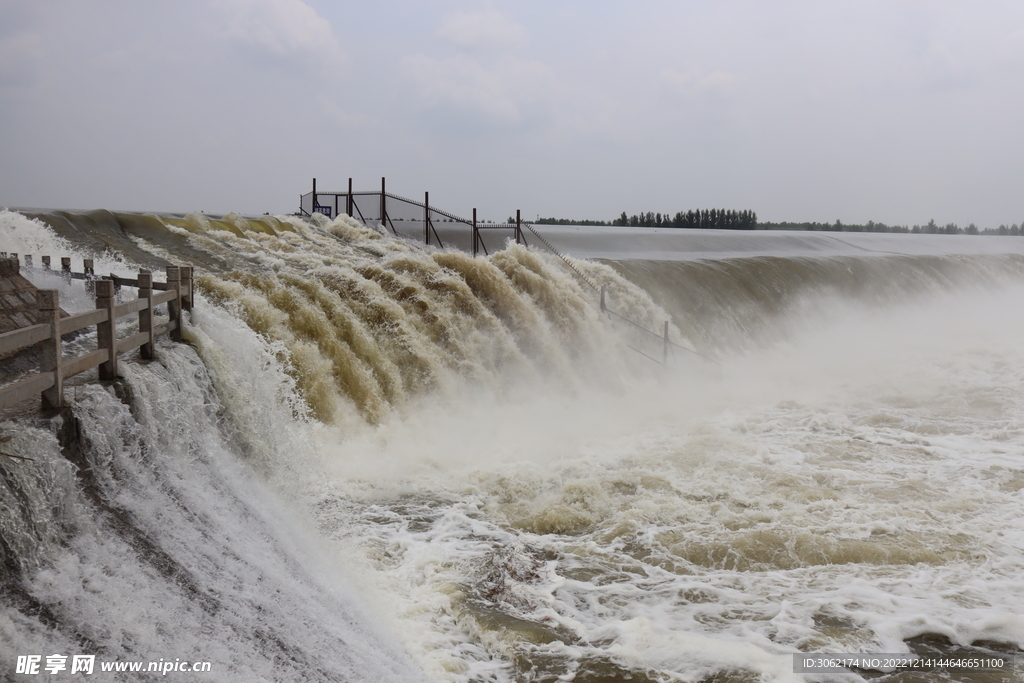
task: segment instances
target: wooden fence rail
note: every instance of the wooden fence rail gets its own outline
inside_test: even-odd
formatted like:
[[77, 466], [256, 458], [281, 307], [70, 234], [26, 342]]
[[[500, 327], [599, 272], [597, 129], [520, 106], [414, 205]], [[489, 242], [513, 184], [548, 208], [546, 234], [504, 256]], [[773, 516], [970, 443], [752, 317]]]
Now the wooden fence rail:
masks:
[[[136, 279], [121, 278], [115, 276], [95, 278], [91, 273], [92, 265], [87, 258], [83, 274], [70, 273], [70, 260], [63, 273], [77, 279], [86, 279], [95, 287], [96, 309], [61, 319], [58, 290], [37, 290], [37, 324], [0, 334], [0, 356], [33, 346], [38, 349], [39, 371], [31, 376], [0, 388], [0, 409], [41, 394], [43, 409], [63, 408], [63, 384], [65, 379], [98, 366], [100, 380], [111, 380], [117, 377], [118, 355], [140, 348], [141, 357], [152, 359], [155, 339], [162, 334], [168, 334], [173, 341], [181, 341], [182, 310], [191, 310], [193, 303], [192, 268], [187, 266], [166, 266], [166, 283], [153, 282], [150, 271], [140, 270]], [[97, 349], [74, 358], [63, 358], [62, 336], [94, 325], [97, 329]], [[116, 339], [116, 320], [137, 312], [139, 332], [123, 339]], [[116, 304], [116, 291], [122, 286], [137, 287], [139, 298], [120, 304]], [[153, 315], [155, 307], [167, 303], [168, 321], [155, 325]], [[50, 258], [42, 257], [47, 266]]]

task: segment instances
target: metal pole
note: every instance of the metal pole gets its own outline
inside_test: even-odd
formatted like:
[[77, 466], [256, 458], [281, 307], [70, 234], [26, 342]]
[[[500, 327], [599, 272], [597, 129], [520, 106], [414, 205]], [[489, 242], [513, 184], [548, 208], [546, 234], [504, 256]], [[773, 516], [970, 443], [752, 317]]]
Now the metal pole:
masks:
[[352, 216], [352, 206], [353, 202], [352, 195], [352, 179], [351, 176], [348, 180], [348, 192], [346, 206], [346, 211], [347, 215]]
[[517, 209], [516, 214], [516, 232], [515, 230], [516, 243], [517, 245], [521, 244], [521, 214], [520, 209]]
[[316, 179], [314, 176], [313, 180], [312, 193], [312, 198], [311, 213], [315, 213], [315, 210], [318, 204], [317, 197]]
[[473, 210], [473, 222], [472, 226], [473, 240], [473, 256], [476, 257], [478, 252], [478, 246], [477, 244], [478, 240], [477, 217], [477, 210], [475, 207]]
[[669, 336], [669, 321], [666, 320], [664, 323], [664, 336], [663, 359], [663, 366], [667, 367], [667, 363], [670, 343]]
[[381, 227], [386, 229], [386, 207], [385, 203], [386, 199], [385, 194], [386, 193], [385, 186], [385, 178], [382, 176], [381, 183], [380, 214]]
[[430, 237], [429, 233], [430, 227], [429, 204], [429, 192], [425, 190], [424, 211], [424, 222], [425, 244], [430, 245]]

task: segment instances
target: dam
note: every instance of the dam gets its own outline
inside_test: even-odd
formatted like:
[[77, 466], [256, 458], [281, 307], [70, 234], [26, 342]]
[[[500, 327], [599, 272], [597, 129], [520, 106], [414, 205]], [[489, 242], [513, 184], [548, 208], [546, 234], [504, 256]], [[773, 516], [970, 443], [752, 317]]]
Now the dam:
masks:
[[[0, 625], [9, 677], [19, 656], [95, 655], [99, 680], [130, 680], [100, 663], [209, 661], [208, 680], [423, 681], [810, 681], [792, 665], [799, 653], [864, 652], [1016, 657], [1024, 646], [1021, 515], [1024, 478], [1024, 310], [1024, 241], [1017, 237], [822, 234], [545, 228], [546, 238], [597, 290], [537, 243], [487, 242], [488, 254], [445, 249], [340, 215], [259, 217], [2, 211], [3, 251], [95, 259], [95, 270], [124, 278], [182, 263], [195, 267], [195, 300], [178, 343], [156, 338], [155, 360], [121, 362], [119, 387], [90, 379], [65, 393], [69, 406], [57, 416], [4, 415], [0, 432], [0, 563]], [[665, 367], [631, 351], [626, 329], [601, 311], [604, 305], [657, 332], [717, 362], [686, 353]], [[33, 268], [32, 286], [57, 291], [69, 317], [96, 308], [82, 284]], [[1015, 673], [959, 670], [949, 680], [993, 682]], [[95, 333], [88, 330], [67, 352], [95, 347]], [[861, 670], [846, 677], [870, 681], [883, 672]]]

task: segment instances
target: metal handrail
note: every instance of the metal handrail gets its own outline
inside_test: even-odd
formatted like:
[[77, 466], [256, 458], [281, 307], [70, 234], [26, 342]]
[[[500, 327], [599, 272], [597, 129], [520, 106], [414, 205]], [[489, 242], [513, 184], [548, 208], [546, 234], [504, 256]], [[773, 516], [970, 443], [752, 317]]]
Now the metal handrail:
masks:
[[[664, 335], [657, 333], [630, 319], [607, 308], [604, 302], [604, 290], [588, 277], [566, 256], [547, 240], [534, 226], [531, 221], [520, 221], [516, 223], [478, 224], [475, 217], [476, 209], [474, 209], [474, 219], [470, 220], [438, 208], [432, 205], [385, 191], [383, 178], [381, 191], [314, 192], [312, 199], [316, 204], [316, 195], [323, 194], [349, 197], [353, 199], [351, 203], [362, 220], [366, 222], [358, 205], [354, 200], [355, 195], [378, 195], [421, 208], [427, 213], [424, 218], [427, 231], [433, 233], [440, 245], [441, 241], [431, 218], [431, 212], [470, 227], [474, 230], [474, 256], [476, 253], [477, 231], [489, 229], [517, 229], [517, 239], [521, 236], [521, 228], [525, 226], [548, 250], [556, 256], [584, 283], [594, 291], [601, 294], [601, 310], [664, 342], [665, 356], [664, 361], [658, 361], [649, 355], [627, 344], [627, 347], [653, 361], [662, 363], [667, 362], [668, 353], [670, 349], [678, 348], [718, 364], [716, 360], [690, 347], [672, 341], [668, 338], [667, 321]], [[385, 208], [386, 202], [382, 200], [383, 222], [391, 223]], [[488, 251], [481, 238], [480, 242], [486, 255]], [[392, 223], [391, 229], [397, 233]]]
[[522, 224], [526, 226], [542, 243], [565, 263], [570, 269], [596, 292], [600, 292], [600, 288], [575, 267], [567, 258], [552, 245], [535, 229], [531, 223], [523, 220]]

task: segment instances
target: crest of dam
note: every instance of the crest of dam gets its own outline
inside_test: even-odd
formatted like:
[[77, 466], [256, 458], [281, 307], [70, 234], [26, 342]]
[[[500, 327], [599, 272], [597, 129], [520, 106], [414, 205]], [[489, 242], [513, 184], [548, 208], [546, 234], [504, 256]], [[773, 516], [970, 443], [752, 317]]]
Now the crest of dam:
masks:
[[[459, 391], [467, 382], [492, 387], [533, 380], [580, 388], [594, 381], [612, 384], [653, 369], [626, 345], [660, 358], [657, 342], [634, 328], [643, 327], [660, 335], [667, 319], [672, 341], [711, 359], [785, 339], [793, 325], [828, 316], [838, 306], [888, 306], [961, 288], [993, 287], [1024, 278], [1024, 254], [907, 254], [861, 250], [821, 252], [819, 235], [781, 235], [792, 255], [721, 253], [684, 260], [664, 260], [636, 257], [571, 260], [590, 282], [579, 279], [543, 247], [512, 245], [486, 258], [419, 245], [347, 218], [260, 217], [56, 211], [1, 214], [11, 233], [9, 249], [33, 250], [31, 223], [45, 224], [65, 250], [88, 255], [102, 253], [119, 262], [157, 268], [170, 262], [193, 264], [204, 300], [226, 307], [253, 330], [274, 343], [315, 419], [334, 423], [353, 413], [374, 423], [415, 397]], [[612, 325], [600, 312], [599, 296], [590, 283], [606, 289], [609, 310], [627, 315], [635, 326]], [[757, 233], [736, 239], [765, 241], [773, 237]], [[560, 236], [560, 247], [572, 255], [574, 244]]]

